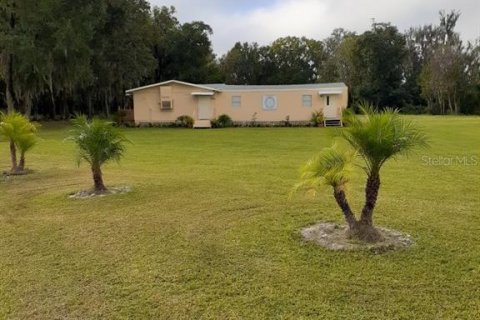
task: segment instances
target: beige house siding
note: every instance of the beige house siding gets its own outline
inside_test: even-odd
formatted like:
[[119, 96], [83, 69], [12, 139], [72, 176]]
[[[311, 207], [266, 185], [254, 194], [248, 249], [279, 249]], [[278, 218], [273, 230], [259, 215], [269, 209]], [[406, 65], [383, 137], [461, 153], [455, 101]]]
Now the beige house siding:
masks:
[[[293, 91], [283, 90], [281, 91], [271, 91], [225, 92], [219, 95], [215, 100], [216, 110], [218, 114], [224, 113], [230, 115], [234, 121], [250, 121], [255, 113], [257, 121], [283, 121], [288, 116], [291, 121], [308, 121], [313, 111], [323, 110], [325, 106], [326, 98], [319, 95], [317, 90], [297, 90]], [[277, 99], [277, 110], [263, 110], [263, 96], [275, 96]], [[330, 104], [336, 106], [345, 108], [348, 102], [340, 96], [332, 96], [330, 98]], [[312, 98], [312, 107], [305, 107], [302, 100], [304, 95], [310, 95]], [[241, 103], [240, 107], [232, 107], [231, 100], [233, 96], [241, 96]]]
[[[174, 84], [167, 86], [159, 86], [137, 91], [133, 93], [134, 111], [134, 118], [136, 123], [172, 122], [176, 120], [179, 115], [188, 115], [196, 118], [197, 97], [191, 95], [192, 92], [207, 91], [202, 89], [194, 89], [186, 85]], [[161, 99], [171, 99], [173, 102], [173, 109], [168, 111], [161, 110], [160, 105]]]
[[[182, 83], [170, 82], [166, 84], [130, 90], [133, 96], [134, 108], [134, 119], [137, 124], [142, 123], [172, 122], [182, 115], [188, 115], [197, 120], [199, 97], [191, 94], [213, 94], [209, 96], [202, 96], [202, 99], [209, 99], [212, 119], [222, 114], [227, 114], [235, 121], [242, 122], [251, 121], [254, 115], [257, 121], [264, 122], [284, 121], [288, 115], [290, 121], [309, 121], [313, 111], [323, 110], [326, 106], [326, 95], [320, 95], [318, 88], [292, 88], [279, 86], [275, 89], [262, 89], [257, 87], [249, 90], [247, 85], [244, 89], [231, 89], [225, 88], [215, 91]], [[335, 88], [340, 94], [329, 94], [330, 104], [339, 118], [342, 110], [348, 106], [348, 89], [344, 86]], [[263, 110], [263, 99], [267, 96], [274, 96], [277, 100], [277, 108], [273, 110]], [[171, 100], [173, 104], [173, 110], [161, 110], [161, 100]], [[312, 107], [303, 106], [303, 95], [311, 95]], [[240, 96], [241, 101], [240, 106], [232, 106], [232, 96]]]

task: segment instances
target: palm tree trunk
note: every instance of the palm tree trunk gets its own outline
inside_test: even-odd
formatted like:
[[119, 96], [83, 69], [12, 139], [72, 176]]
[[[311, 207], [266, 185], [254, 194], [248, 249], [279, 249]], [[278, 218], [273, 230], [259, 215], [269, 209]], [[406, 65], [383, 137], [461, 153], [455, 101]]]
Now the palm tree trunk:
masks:
[[348, 235], [352, 238], [368, 242], [375, 242], [379, 241], [383, 239], [383, 237], [378, 230], [374, 227], [373, 222], [373, 213], [376, 203], [380, 186], [380, 178], [378, 174], [373, 174], [368, 176], [366, 184], [365, 191], [366, 198], [364, 207], [362, 211], [360, 219], [355, 226], [356, 227], [350, 229]]
[[334, 188], [334, 196], [337, 203], [342, 210], [343, 213], [346, 221], [350, 229], [354, 229], [356, 227], [357, 223], [357, 222], [353, 213], [346, 198], [345, 191], [339, 188]]
[[20, 158], [18, 166], [18, 170], [20, 171], [24, 171], [25, 169], [25, 152], [21, 152]]
[[103, 193], [107, 190], [104, 184], [103, 179], [101, 168], [99, 165], [93, 165], [91, 169], [94, 182], [94, 189], [95, 193]]
[[377, 199], [380, 186], [380, 178], [378, 174], [373, 174], [368, 176], [365, 189], [365, 197], [366, 195], [365, 203], [361, 215], [360, 222], [365, 225], [373, 225], [373, 211], [375, 207]]
[[[341, 208], [348, 226], [347, 232], [347, 237], [351, 239], [359, 240], [369, 242], [375, 242], [379, 241], [383, 239], [383, 237], [373, 225], [372, 216], [374, 204], [372, 208], [369, 214], [370, 218], [364, 218], [364, 213], [367, 210], [362, 211], [362, 215], [361, 219], [357, 221], [350, 207], [345, 195], [344, 191], [338, 188], [334, 188], [334, 196], [338, 205]], [[379, 194], [378, 193], [378, 187], [375, 191], [371, 190], [372, 194], [369, 194], [375, 204], [377, 196], [372, 193]], [[361, 221], [363, 217], [365, 220]], [[370, 183], [373, 185], [373, 182]], [[368, 187], [368, 180], [367, 185]], [[379, 188], [379, 182], [378, 185]]]
[[15, 144], [13, 140], [11, 140], [10, 143], [10, 149], [11, 161], [12, 165], [11, 172], [14, 173], [18, 172], [17, 157], [16, 148]]

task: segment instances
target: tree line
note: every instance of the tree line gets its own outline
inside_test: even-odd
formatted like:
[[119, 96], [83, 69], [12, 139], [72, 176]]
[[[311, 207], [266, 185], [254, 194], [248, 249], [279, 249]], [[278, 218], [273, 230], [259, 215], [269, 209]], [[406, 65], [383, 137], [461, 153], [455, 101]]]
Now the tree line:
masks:
[[440, 22], [410, 29], [403, 33], [389, 23], [373, 23], [371, 29], [361, 34], [336, 28], [328, 38], [321, 40], [302, 37], [283, 37], [264, 47], [256, 43], [236, 43], [225, 55], [218, 57], [213, 53], [211, 40], [212, 28], [202, 21], [179, 23], [174, 7], [153, 7], [145, 0], [1, 0], [0, 9], [0, 108], [17, 111], [34, 118], [66, 119], [77, 113], [107, 116], [130, 104], [124, 90], [137, 86], [173, 79], [197, 83], [224, 82], [230, 84], [281, 84], [327, 82], [345, 82], [350, 88], [351, 102], [369, 101], [381, 107], [396, 106], [407, 112], [456, 113], [480, 113], [480, 43], [463, 42], [454, 27], [460, 16], [459, 12], [440, 13]]

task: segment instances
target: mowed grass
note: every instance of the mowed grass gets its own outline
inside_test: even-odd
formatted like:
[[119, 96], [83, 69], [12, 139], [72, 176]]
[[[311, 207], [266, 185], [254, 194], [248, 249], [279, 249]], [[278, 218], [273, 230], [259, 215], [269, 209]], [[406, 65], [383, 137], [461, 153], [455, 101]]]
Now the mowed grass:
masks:
[[[320, 220], [343, 221], [329, 188], [318, 198], [299, 195], [289, 200], [288, 195], [298, 176], [298, 167], [323, 147], [330, 145], [334, 129], [310, 128], [243, 128], [208, 130], [157, 129], [125, 129], [125, 134], [132, 141], [124, 161], [104, 167], [105, 184], [113, 186], [130, 185], [132, 193], [85, 200], [69, 200], [68, 194], [92, 186], [87, 165], [76, 166], [73, 145], [63, 140], [68, 134], [68, 126], [46, 123], [41, 131], [42, 142], [27, 156], [27, 164], [35, 173], [0, 182], [0, 319], [455, 319], [478, 319], [480, 315], [480, 117], [411, 117], [423, 126], [430, 138], [431, 148], [389, 163], [382, 171], [382, 185], [375, 217], [377, 224], [410, 233], [417, 244], [408, 250], [380, 255], [364, 252], [331, 252], [302, 241], [298, 233], [301, 228]], [[357, 213], [362, 203], [364, 175], [358, 168], [348, 192]], [[0, 146], [0, 167], [8, 169], [8, 146], [4, 141]]]

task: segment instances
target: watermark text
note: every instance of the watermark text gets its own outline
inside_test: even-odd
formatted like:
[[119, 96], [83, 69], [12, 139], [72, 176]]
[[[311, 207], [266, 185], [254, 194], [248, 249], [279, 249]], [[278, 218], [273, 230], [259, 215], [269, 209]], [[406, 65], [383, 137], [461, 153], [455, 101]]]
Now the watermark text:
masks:
[[425, 155], [421, 157], [423, 165], [428, 166], [475, 166], [479, 165], [480, 161], [479, 156], [475, 155], [439, 155], [431, 156]]

